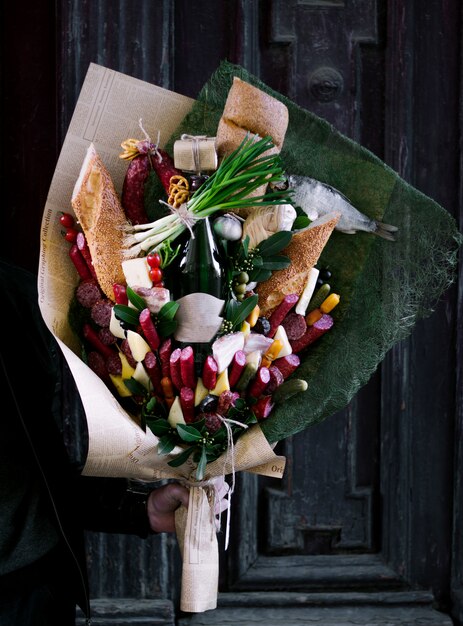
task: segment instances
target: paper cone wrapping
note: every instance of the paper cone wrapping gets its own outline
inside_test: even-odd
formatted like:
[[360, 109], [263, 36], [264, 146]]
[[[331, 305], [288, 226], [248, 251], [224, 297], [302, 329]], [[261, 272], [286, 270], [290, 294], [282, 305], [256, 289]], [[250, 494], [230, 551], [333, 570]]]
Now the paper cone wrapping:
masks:
[[216, 520], [210, 482], [215, 477], [245, 471], [282, 478], [286, 459], [275, 455], [258, 425], [250, 427], [234, 445], [233, 454], [229, 452], [207, 466], [204, 480], [199, 484], [195, 479], [196, 466], [190, 458], [182, 467], [174, 468], [167, 463], [183, 450], [178, 446], [168, 455], [158, 455], [158, 438], [148, 429], [144, 432], [134, 417], [127, 413], [104, 383], [80, 358], [80, 343], [70, 327], [68, 317], [69, 306], [78, 282], [78, 275], [69, 258], [69, 244], [63, 239], [58, 217], [62, 211], [70, 211], [73, 194], [87, 149], [93, 143], [114, 183], [114, 194], [120, 194], [126, 165], [119, 162], [120, 144], [128, 136], [135, 136], [139, 117], [143, 116], [144, 128], [154, 136], [156, 129], [164, 130], [164, 140], [168, 139], [194, 103], [191, 99], [98, 66], [91, 64], [55, 170], [42, 220], [38, 284], [39, 304], [44, 321], [55, 337], [70, 368], [82, 401], [88, 425], [89, 447], [83, 474], [88, 476], [121, 477], [149, 482], [166, 479], [176, 479], [190, 486], [190, 505], [187, 510], [179, 510], [177, 516], [177, 535], [183, 558], [182, 611], [199, 612], [216, 607], [218, 578], [218, 551], [216, 535]]

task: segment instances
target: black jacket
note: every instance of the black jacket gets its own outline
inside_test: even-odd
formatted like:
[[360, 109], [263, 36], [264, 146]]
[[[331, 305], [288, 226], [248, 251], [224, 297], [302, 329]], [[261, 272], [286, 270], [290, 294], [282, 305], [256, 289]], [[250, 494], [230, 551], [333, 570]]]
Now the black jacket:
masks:
[[[107, 479], [83, 477], [79, 473], [86, 456], [85, 435], [85, 415], [73, 380], [57, 344], [43, 322], [38, 305], [36, 276], [0, 260], [0, 315], [2, 334], [0, 341], [1, 431], [2, 470], [0, 476], [4, 494], [11, 485], [7, 485], [8, 477], [18, 482], [17, 494], [21, 492], [20, 480], [28, 481], [29, 497], [18, 505], [15, 519], [16, 529], [19, 515], [25, 526], [18, 525], [27, 534], [28, 507], [36, 500], [43, 500], [44, 506], [33, 509], [37, 520], [34, 524], [35, 532], [40, 526], [38, 510], [50, 515], [58, 536], [67, 554], [67, 575], [76, 592], [76, 603], [89, 615], [88, 586], [85, 563], [84, 530], [137, 534], [145, 538], [150, 532], [146, 510], [146, 495], [131, 490], [129, 481], [122, 479]], [[66, 448], [60, 426], [64, 420], [72, 420], [74, 428], [82, 431], [83, 449], [71, 458]], [[1, 518], [9, 513], [6, 507], [0, 512], [0, 526], [12, 522]], [[12, 537], [0, 532], [0, 540], [11, 541]], [[29, 473], [23, 472], [21, 468], [30, 469]], [[31, 550], [38, 544], [34, 540]], [[20, 471], [13, 468], [16, 462]]]

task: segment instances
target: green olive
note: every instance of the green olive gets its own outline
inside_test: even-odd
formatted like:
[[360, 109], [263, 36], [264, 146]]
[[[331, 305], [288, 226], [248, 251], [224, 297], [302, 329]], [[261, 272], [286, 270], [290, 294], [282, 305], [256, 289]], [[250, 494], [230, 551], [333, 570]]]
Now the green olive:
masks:
[[244, 294], [246, 290], [246, 283], [240, 283], [242, 284], [237, 284], [234, 286], [234, 290], [235, 294]]
[[243, 293], [241, 294], [236, 294], [236, 299], [241, 302], [242, 301], [244, 300], [245, 294]]
[[249, 281], [249, 274], [243, 271], [234, 279], [239, 283], [243, 283], [247, 284]]

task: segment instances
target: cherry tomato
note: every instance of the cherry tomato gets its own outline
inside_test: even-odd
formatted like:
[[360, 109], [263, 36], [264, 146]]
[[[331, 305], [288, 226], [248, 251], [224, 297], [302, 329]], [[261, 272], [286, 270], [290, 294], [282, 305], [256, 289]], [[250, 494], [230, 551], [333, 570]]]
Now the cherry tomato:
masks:
[[73, 228], [74, 226], [74, 218], [71, 214], [63, 212], [60, 217], [59, 220], [61, 225], [67, 229], [69, 228]]
[[157, 283], [161, 281], [162, 279], [162, 272], [160, 268], [158, 267], [152, 267], [149, 271], [149, 275], [153, 283]]
[[152, 252], [147, 255], [146, 259], [148, 264], [151, 268], [159, 268], [161, 264], [161, 257], [159, 253], [155, 252]]
[[76, 240], [78, 232], [76, 229], [72, 228], [67, 228], [67, 229], [63, 235], [67, 242], [74, 243], [76, 242]]

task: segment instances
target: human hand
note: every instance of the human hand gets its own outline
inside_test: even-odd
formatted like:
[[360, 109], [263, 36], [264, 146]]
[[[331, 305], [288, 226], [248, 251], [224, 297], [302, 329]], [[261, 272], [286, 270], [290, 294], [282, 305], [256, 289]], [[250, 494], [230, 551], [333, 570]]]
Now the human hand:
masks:
[[189, 496], [189, 489], [178, 483], [172, 482], [153, 490], [148, 497], [147, 510], [149, 521], [151, 528], [154, 532], [175, 532], [175, 511], [181, 504], [188, 508]]

